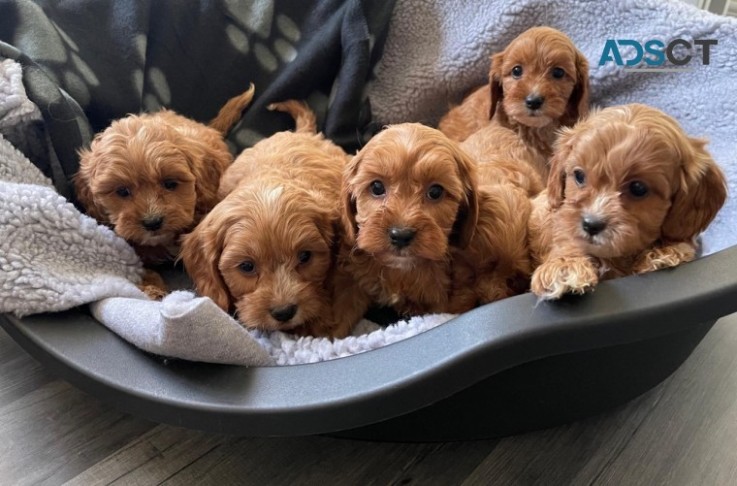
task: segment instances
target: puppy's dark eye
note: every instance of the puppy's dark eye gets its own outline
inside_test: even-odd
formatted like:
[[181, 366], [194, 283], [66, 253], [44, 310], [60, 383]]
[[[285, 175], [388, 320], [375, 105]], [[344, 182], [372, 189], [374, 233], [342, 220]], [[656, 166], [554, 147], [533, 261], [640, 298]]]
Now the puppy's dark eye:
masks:
[[631, 195], [637, 198], [641, 198], [647, 195], [649, 191], [649, 189], [647, 185], [641, 181], [634, 181], [629, 184], [628, 189]]
[[554, 67], [551, 71], [551, 73], [552, 77], [556, 79], [560, 79], [564, 77], [565, 76], [565, 72], [562, 68], [558, 67]]
[[167, 190], [171, 191], [175, 190], [178, 186], [180, 184], [175, 180], [169, 179], [162, 181], [162, 186]]
[[431, 200], [435, 201], [440, 199], [443, 196], [444, 192], [444, 188], [437, 184], [433, 184], [435, 185], [430, 186], [427, 192], [427, 197]]
[[385, 194], [386, 192], [384, 184], [380, 181], [376, 180], [371, 183], [370, 188], [370, 192], [375, 196], [381, 196]]
[[254, 262], [248, 260], [241, 262], [238, 268], [244, 273], [250, 275], [251, 275], [255, 274], [256, 268]]
[[585, 184], [586, 180], [586, 176], [583, 170], [579, 169], [575, 169], [573, 173], [575, 182], [578, 186], [582, 186]]
[[298, 260], [300, 264], [305, 264], [311, 260], [312, 254], [310, 251], [302, 251], [298, 253]]
[[131, 191], [126, 187], [121, 186], [117, 188], [115, 192], [118, 196], [122, 198], [126, 198], [130, 196], [131, 195]]
[[517, 65], [512, 68], [511, 73], [514, 78], [518, 78], [522, 76], [523, 72], [523, 70], [522, 66]]

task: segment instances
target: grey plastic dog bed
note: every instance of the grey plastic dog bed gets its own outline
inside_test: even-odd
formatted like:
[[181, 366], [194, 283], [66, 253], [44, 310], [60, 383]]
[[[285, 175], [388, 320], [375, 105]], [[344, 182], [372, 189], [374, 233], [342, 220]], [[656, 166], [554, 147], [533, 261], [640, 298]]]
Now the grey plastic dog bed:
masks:
[[553, 304], [537, 304], [532, 295], [522, 295], [481, 307], [413, 338], [362, 354], [326, 362], [295, 366], [249, 368], [178, 361], [165, 363], [130, 346], [80, 310], [20, 319], [4, 315], [2, 327], [38, 360], [70, 382], [125, 411], [157, 421], [216, 432], [252, 436], [283, 436], [323, 434], [382, 440], [446, 440], [496, 437], [556, 425], [598, 413], [634, 398], [669, 376], [687, 357], [718, 318], [737, 310], [737, 246], [675, 269], [602, 283], [594, 294]]

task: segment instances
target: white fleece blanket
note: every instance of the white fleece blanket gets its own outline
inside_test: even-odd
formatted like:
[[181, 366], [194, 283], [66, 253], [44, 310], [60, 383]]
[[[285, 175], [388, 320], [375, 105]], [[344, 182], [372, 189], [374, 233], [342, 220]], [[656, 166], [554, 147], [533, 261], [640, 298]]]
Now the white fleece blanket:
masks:
[[[489, 55], [499, 50], [520, 32], [534, 25], [550, 25], [567, 32], [587, 56], [592, 66], [592, 98], [595, 103], [606, 105], [638, 101], [657, 106], [678, 118], [690, 134], [710, 137], [712, 153], [728, 174], [731, 192], [735, 191], [737, 142], [734, 132], [737, 113], [737, 97], [731, 96], [737, 83], [737, 21], [707, 14], [679, 2], [562, 0], [551, 4], [543, 0], [480, 2], [473, 0], [420, 3], [414, 0], [398, 0], [383, 56], [368, 91], [376, 119], [381, 123], [419, 121], [434, 124], [448, 107], [472, 87], [486, 82]], [[129, 247], [106, 228], [96, 225], [65, 202], [21, 155], [0, 138], [0, 266], [0, 311], [19, 315], [65, 309], [90, 301], [93, 315], [120, 336], [148, 352], [185, 359], [247, 365], [307, 363], [336, 358], [374, 349], [418, 334], [449, 320], [453, 315], [422, 316], [384, 328], [363, 320], [351, 337], [339, 340], [294, 337], [281, 333], [248, 332], [206, 298], [200, 298], [187, 291], [174, 292], [161, 302], [146, 301], [133, 284], [139, 277], [140, 265]], [[698, 67], [691, 73], [625, 73], [611, 66], [599, 68], [597, 64], [606, 39], [668, 40], [675, 38], [717, 38], [720, 44], [712, 49], [711, 66]], [[734, 198], [730, 199], [704, 238], [706, 253], [737, 243]], [[0, 118], [9, 99], [3, 86], [13, 82], [6, 63], [0, 73]]]
[[57, 193], [48, 179], [4, 138], [2, 130], [18, 126], [29, 120], [40, 119], [39, 110], [27, 99], [22, 83], [22, 71], [17, 63], [7, 60], [0, 63], [0, 312], [12, 312], [19, 316], [41, 312], [59, 311], [110, 296], [142, 296], [141, 292], [130, 282], [140, 280], [141, 264], [131, 247], [107, 228], [101, 227], [92, 219], [80, 214], [73, 205]]

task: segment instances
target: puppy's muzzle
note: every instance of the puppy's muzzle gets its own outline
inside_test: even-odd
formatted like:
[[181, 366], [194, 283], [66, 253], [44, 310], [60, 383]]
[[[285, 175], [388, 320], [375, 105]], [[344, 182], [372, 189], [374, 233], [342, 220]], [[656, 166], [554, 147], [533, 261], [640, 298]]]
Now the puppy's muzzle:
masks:
[[292, 304], [288, 305], [277, 307], [270, 309], [270, 315], [276, 320], [280, 322], [286, 322], [292, 319], [296, 314], [299, 306]]
[[582, 223], [582, 229], [590, 236], [594, 236], [602, 232], [607, 226], [607, 222], [603, 219], [595, 217], [590, 215], [587, 215], [582, 218], [581, 225]]
[[146, 216], [141, 222], [142, 225], [146, 230], [151, 232], [159, 230], [163, 226], [164, 220], [164, 216]]
[[389, 231], [389, 237], [391, 244], [395, 247], [399, 249], [404, 248], [410, 245], [414, 238], [416, 234], [416, 230], [412, 228], [402, 227], [392, 227]]

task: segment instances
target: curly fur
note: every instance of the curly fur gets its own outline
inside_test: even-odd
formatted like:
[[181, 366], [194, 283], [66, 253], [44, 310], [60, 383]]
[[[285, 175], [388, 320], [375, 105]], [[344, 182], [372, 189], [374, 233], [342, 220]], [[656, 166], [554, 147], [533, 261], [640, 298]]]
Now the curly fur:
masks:
[[[675, 120], [661, 111], [641, 103], [607, 108], [593, 113], [574, 127], [565, 130], [557, 144], [546, 189], [535, 198], [529, 224], [530, 244], [534, 259], [540, 264], [533, 274], [531, 286], [534, 293], [545, 299], [555, 299], [567, 293], [581, 293], [594, 288], [598, 280], [670, 267], [692, 260], [696, 255], [696, 238], [710, 223], [726, 200], [727, 192], [725, 177], [705, 148], [705, 141], [687, 136]], [[593, 235], [585, 229], [586, 220], [602, 222], [602, 228]], [[648, 190], [633, 192], [633, 183]]]
[[[524, 32], [510, 43], [505, 50], [492, 56], [488, 85], [477, 88], [459, 105], [453, 108], [440, 120], [439, 129], [454, 140], [462, 141], [491, 123], [494, 127], [497, 155], [531, 164], [543, 178], [547, 177], [549, 160], [558, 128], [572, 126], [581, 117], [587, 115], [589, 94], [588, 61], [564, 33], [548, 27], [534, 27]], [[540, 97], [543, 101], [539, 108], [531, 109], [525, 104], [529, 96]], [[558, 79], [552, 75], [554, 69], [561, 69], [564, 75]], [[512, 72], [516, 67], [522, 71], [518, 76]]]
[[[181, 258], [199, 293], [210, 298], [226, 311], [235, 310], [239, 319], [246, 327], [343, 338], [351, 328], [350, 324], [332, 318], [332, 288], [335, 270], [335, 248], [338, 240], [340, 187], [342, 172], [348, 156], [338, 147], [316, 132], [314, 115], [305, 104], [294, 101], [272, 104], [269, 108], [289, 112], [297, 121], [296, 131], [278, 133], [242, 152], [222, 176], [219, 194], [222, 200], [183, 241]], [[294, 314], [279, 317], [279, 309], [291, 308]]]

